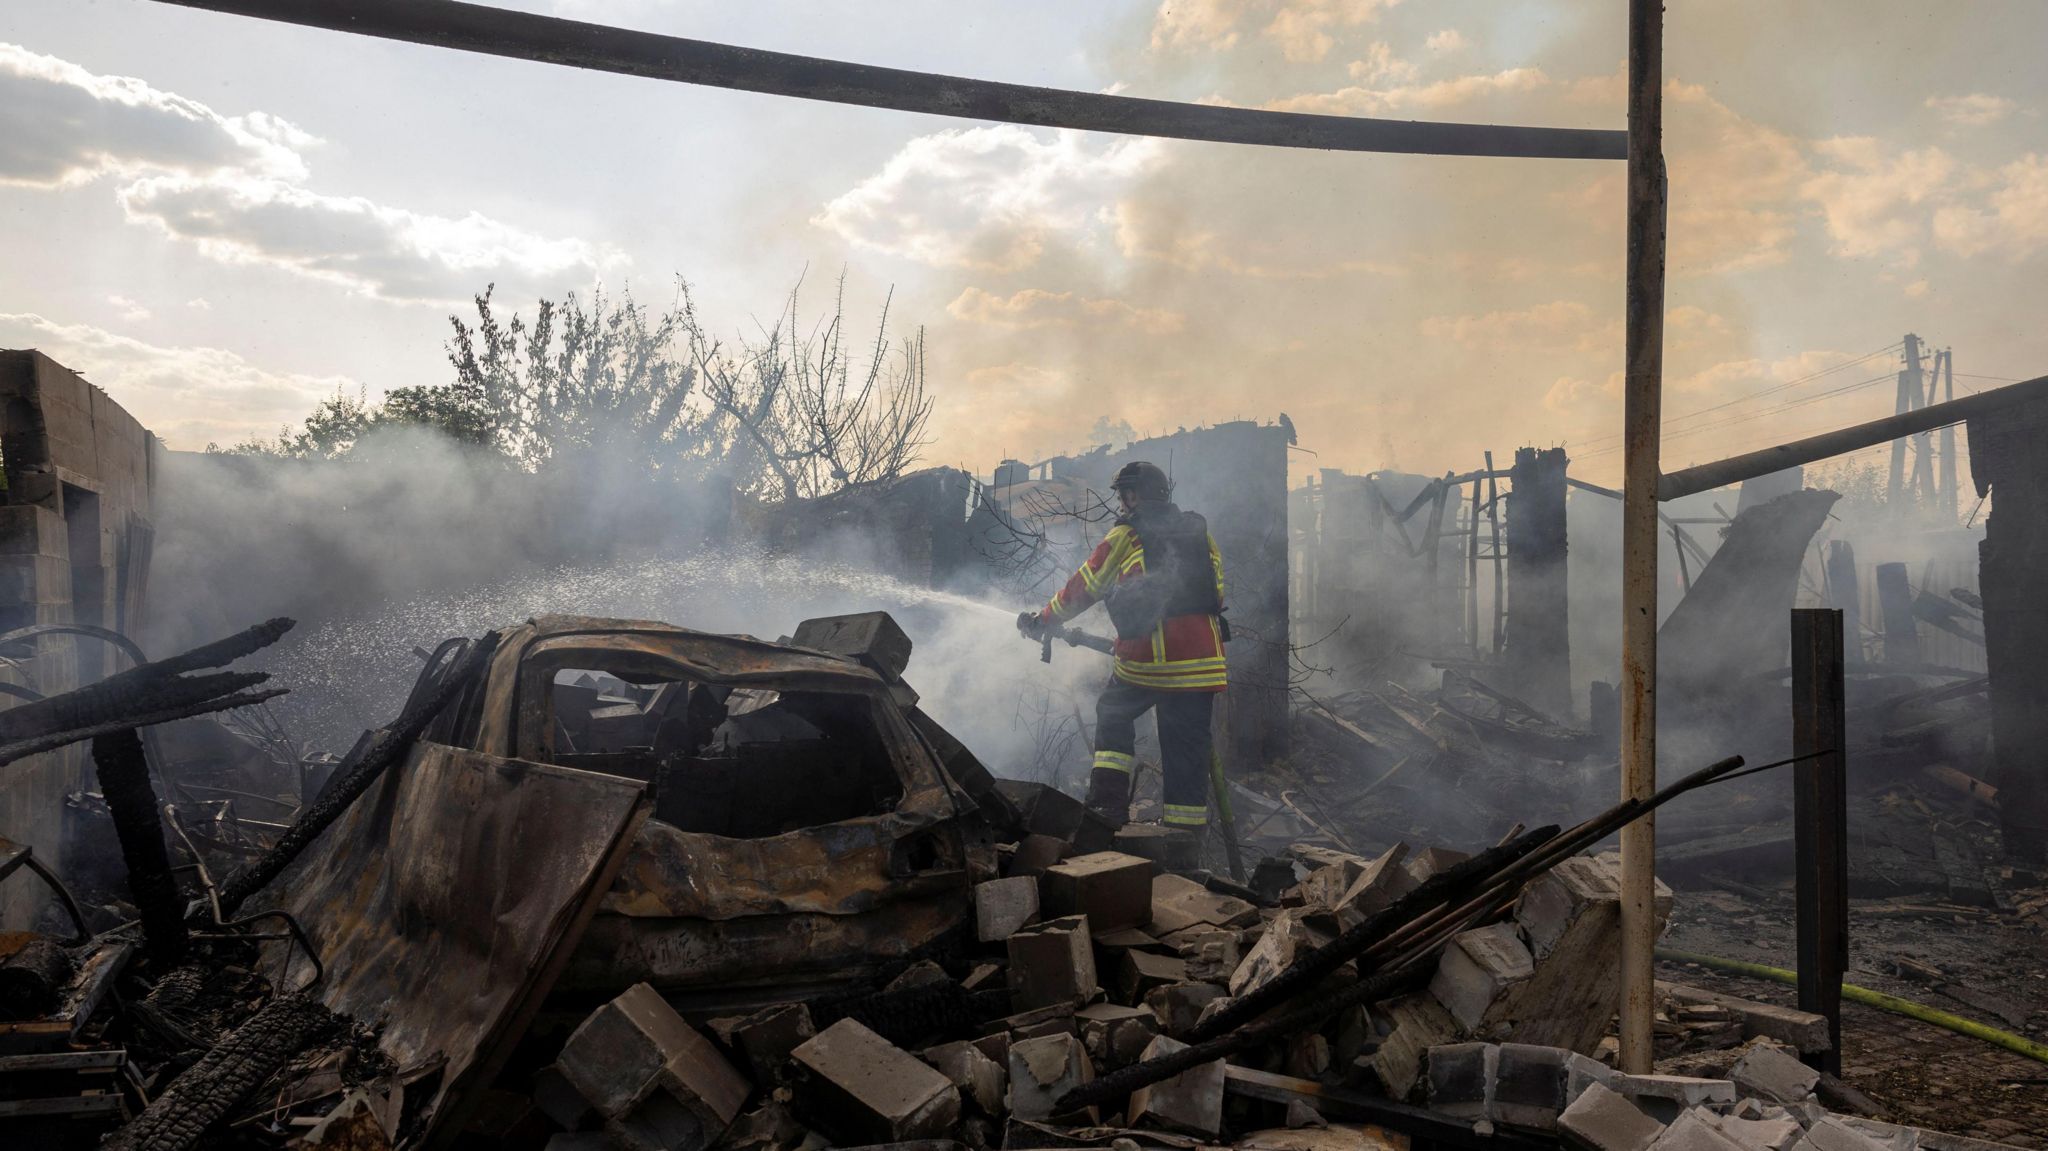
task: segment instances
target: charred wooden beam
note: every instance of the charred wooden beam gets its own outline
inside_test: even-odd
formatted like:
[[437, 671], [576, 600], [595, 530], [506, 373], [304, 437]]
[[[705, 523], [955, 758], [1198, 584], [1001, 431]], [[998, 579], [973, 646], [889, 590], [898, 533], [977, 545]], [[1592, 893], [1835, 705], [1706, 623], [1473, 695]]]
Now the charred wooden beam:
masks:
[[317, 1001], [296, 994], [275, 998], [182, 1073], [129, 1125], [109, 1136], [101, 1145], [107, 1151], [184, 1151], [197, 1143], [215, 1123], [336, 1022], [332, 1013]]
[[1794, 771], [1797, 948], [1799, 1008], [1828, 1019], [1830, 1048], [1809, 1056], [1809, 1061], [1829, 1073], [1840, 1074], [1841, 987], [1848, 960], [1848, 853], [1844, 660], [1844, 615], [1839, 609], [1794, 609], [1791, 613], [1793, 743], [1795, 754], [1803, 758]]
[[67, 950], [52, 940], [37, 937], [0, 964], [0, 1021], [12, 1022], [37, 1019], [52, 1013], [61, 1005], [63, 990], [77, 970]]
[[113, 821], [128, 872], [130, 888], [143, 928], [147, 952], [152, 962], [166, 971], [180, 963], [189, 951], [190, 940], [183, 918], [183, 901], [170, 866], [158, 804], [140, 736], [131, 728], [94, 739], [92, 748], [97, 777]]

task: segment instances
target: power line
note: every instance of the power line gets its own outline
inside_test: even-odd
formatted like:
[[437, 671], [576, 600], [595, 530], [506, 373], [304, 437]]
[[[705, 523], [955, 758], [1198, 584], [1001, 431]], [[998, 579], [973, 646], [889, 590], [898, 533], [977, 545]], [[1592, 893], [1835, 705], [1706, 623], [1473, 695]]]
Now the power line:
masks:
[[[1662, 423], [1667, 429], [1694, 418], [1741, 404], [1754, 402], [1785, 391], [1807, 382], [1842, 371], [1888, 353], [1901, 346], [1901, 342], [1894, 343], [1866, 354], [1745, 396], [1739, 397], [1667, 419]], [[1582, 442], [1579, 447], [1597, 447], [1622, 438], [1617, 434], [1606, 434]]]
[[[1666, 433], [1661, 437], [1668, 442], [1701, 433], [1738, 425], [1816, 403], [1894, 379], [1892, 372], [1808, 396], [1803, 396], [1759, 411], [1744, 413], [1709, 423]], [[1620, 450], [1619, 444], [1574, 455], [1575, 460], [1595, 459]]]

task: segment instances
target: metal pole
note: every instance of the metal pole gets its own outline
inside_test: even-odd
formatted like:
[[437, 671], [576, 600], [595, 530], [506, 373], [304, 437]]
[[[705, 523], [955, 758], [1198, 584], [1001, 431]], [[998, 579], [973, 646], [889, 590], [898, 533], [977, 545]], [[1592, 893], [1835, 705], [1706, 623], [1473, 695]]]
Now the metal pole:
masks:
[[[1666, 176], [1661, 147], [1662, 0], [1629, 0], [1629, 102], [1627, 180], [1622, 640], [1620, 697], [1622, 798], [1647, 800], [1656, 790], [1655, 725], [1659, 460], [1665, 260]], [[1654, 968], [1654, 815], [1629, 823], [1621, 832], [1620, 1070], [1647, 1074], [1653, 1062]]]

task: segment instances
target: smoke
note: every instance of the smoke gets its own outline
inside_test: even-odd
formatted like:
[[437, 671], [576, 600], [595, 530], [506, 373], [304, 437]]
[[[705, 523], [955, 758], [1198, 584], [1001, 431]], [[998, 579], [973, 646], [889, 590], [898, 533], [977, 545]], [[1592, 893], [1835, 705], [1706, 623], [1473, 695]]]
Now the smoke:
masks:
[[1060, 648], [1049, 666], [1017, 635], [1014, 606], [916, 586], [877, 573], [865, 556], [872, 542], [843, 535], [810, 541], [800, 557], [733, 540], [718, 492], [651, 487], [635, 477], [527, 473], [429, 432], [409, 430], [348, 460], [319, 462], [169, 453], [158, 490], [158, 549], [152, 569], [150, 651], [169, 651], [282, 614], [302, 621], [283, 642], [250, 661], [293, 692], [277, 706], [292, 735], [310, 748], [343, 751], [361, 731], [395, 716], [422, 664], [413, 650], [550, 612], [662, 621], [698, 630], [777, 639], [809, 617], [880, 609], [890, 611], [916, 645], [906, 678], [922, 695], [924, 708], [1001, 774], [1035, 772], [1037, 718], [1049, 709], [1060, 719], [1107, 677], [1107, 659], [1086, 650]]

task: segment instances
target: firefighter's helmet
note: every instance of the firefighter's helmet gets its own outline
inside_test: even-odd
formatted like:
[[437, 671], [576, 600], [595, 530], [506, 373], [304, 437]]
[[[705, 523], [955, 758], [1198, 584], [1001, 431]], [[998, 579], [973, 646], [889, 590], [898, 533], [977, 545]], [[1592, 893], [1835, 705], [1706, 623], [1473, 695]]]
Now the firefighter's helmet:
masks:
[[1112, 490], [1120, 493], [1127, 490], [1140, 499], [1163, 500], [1169, 498], [1173, 485], [1166, 473], [1155, 464], [1145, 461], [1133, 461], [1120, 468], [1111, 484]]

